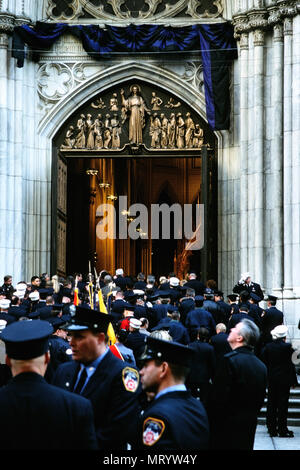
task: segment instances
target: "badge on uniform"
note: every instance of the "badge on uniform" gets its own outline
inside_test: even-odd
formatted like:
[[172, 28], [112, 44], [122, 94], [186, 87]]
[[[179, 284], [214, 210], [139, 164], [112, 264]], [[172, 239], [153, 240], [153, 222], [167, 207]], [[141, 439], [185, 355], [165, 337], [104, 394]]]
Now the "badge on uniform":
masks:
[[137, 390], [139, 383], [139, 375], [138, 371], [130, 367], [125, 367], [122, 372], [122, 379], [126, 390], [131, 392], [135, 392]]
[[165, 425], [163, 421], [155, 418], [149, 417], [144, 421], [143, 428], [143, 443], [148, 446], [152, 446], [153, 445], [159, 440], [163, 433], [165, 429]]

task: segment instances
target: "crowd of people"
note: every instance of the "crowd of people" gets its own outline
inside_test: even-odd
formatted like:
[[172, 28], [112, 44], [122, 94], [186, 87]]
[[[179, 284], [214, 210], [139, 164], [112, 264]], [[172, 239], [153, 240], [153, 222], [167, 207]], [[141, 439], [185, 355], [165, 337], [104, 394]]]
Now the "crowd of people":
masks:
[[[287, 340], [289, 330], [284, 323], [284, 315], [276, 306], [277, 298], [271, 295], [265, 297], [259, 284], [252, 282], [250, 273], [244, 273], [225, 300], [215, 281], [201, 282], [193, 272], [181, 281], [174, 272], [157, 279], [152, 275], [127, 276], [121, 267], [114, 274], [103, 270], [96, 278], [90, 274], [85, 280], [80, 272], [65, 278], [45, 274], [31, 277], [30, 283], [21, 280], [14, 287], [12, 276], [6, 275], [0, 293], [0, 406], [3, 411], [1, 418], [6, 430], [5, 437], [0, 443], [0, 448], [73, 449], [152, 449], [179, 450], [226, 449], [253, 450], [258, 415], [267, 395], [267, 426], [270, 436], [294, 437], [287, 425], [288, 402], [291, 387], [298, 385], [295, 367], [292, 361], [293, 347]], [[29, 437], [25, 430], [29, 420], [33, 426]], [[259, 305], [264, 299], [267, 303], [267, 309]]]

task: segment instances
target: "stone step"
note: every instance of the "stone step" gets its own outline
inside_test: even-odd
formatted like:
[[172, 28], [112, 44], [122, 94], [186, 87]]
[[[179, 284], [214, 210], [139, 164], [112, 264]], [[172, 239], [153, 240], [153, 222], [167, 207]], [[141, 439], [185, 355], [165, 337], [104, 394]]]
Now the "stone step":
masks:
[[[295, 426], [300, 427], [300, 418], [292, 418], [288, 417], [287, 422], [287, 426]], [[258, 424], [265, 425], [266, 425], [266, 421], [265, 417], [259, 416], [258, 419]]]
[[[293, 417], [291, 418], [298, 417], [300, 418], [300, 408], [290, 408], [289, 406], [288, 413], [288, 417]], [[261, 417], [266, 415], [266, 407], [262, 407], [262, 408], [259, 415]]]
[[[300, 386], [290, 390], [289, 404], [288, 413], [288, 420], [287, 422], [288, 426], [300, 426]], [[264, 405], [260, 411], [258, 418], [258, 424], [266, 425], [266, 414], [267, 396], [264, 401]]]

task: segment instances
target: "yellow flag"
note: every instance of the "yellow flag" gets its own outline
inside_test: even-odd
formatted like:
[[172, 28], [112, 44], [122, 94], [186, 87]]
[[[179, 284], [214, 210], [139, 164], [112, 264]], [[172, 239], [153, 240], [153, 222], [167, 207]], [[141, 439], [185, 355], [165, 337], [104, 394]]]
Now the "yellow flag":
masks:
[[[99, 289], [98, 292], [99, 310], [100, 312], [108, 314], [107, 309], [103, 298], [101, 289]], [[110, 344], [110, 345], [114, 345], [112, 344], [116, 343], [116, 338], [115, 333], [113, 327], [111, 323], [110, 322], [108, 328], [107, 332]]]

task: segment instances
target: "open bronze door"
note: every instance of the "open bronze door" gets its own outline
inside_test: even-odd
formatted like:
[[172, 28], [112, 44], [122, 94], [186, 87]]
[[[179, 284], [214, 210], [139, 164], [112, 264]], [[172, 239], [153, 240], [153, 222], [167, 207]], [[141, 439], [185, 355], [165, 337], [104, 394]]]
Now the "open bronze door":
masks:
[[57, 152], [52, 161], [52, 174], [55, 178], [52, 178], [53, 183], [52, 188], [52, 238], [51, 261], [51, 274], [57, 274], [62, 276], [66, 276], [66, 248], [67, 226], [67, 163], [65, 158], [58, 152]]

